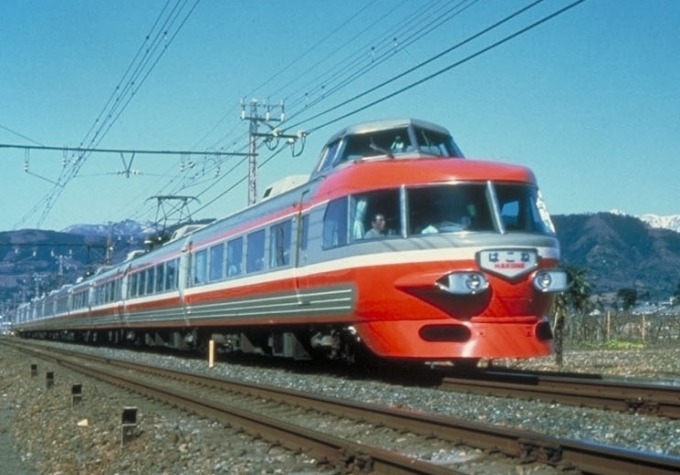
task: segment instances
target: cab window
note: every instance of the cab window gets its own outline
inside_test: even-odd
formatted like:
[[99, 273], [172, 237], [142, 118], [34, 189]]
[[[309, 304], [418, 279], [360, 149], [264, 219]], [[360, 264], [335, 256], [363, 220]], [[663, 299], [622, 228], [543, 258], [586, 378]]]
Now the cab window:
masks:
[[360, 194], [352, 196], [351, 203], [351, 215], [350, 219], [351, 225], [350, 233], [352, 241], [381, 237], [400, 236], [402, 227], [399, 194], [399, 189], [383, 190]]

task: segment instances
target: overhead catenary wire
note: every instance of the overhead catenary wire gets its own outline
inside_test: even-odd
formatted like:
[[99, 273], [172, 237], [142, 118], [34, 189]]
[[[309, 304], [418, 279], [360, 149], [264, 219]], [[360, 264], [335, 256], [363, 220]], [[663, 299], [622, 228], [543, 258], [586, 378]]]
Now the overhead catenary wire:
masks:
[[30, 138], [25, 135], [18, 132], [1, 124], [0, 123], [0, 128], [9, 132], [29, 142], [33, 143], [37, 145], [44, 145], [39, 142], [35, 140]]
[[537, 0], [532, 3], [514, 12], [500, 20], [461, 41], [410, 68], [354, 96], [308, 118], [301, 122], [288, 126], [294, 128], [332, 112], [388, 85], [414, 72], [471, 42], [490, 32], [541, 3], [546, 0]]
[[[394, 31], [407, 32], [412, 31], [405, 45], [408, 45], [449, 21], [464, 9], [475, 3], [479, 0], [463, 0], [444, 11], [434, 15], [432, 10], [441, 4], [446, 5], [446, 0], [429, 3], [427, 8], [418, 8], [396, 22], [386, 26], [382, 36], [373, 39], [366, 45], [377, 45], [384, 49], [391, 50], [395, 37]], [[352, 79], [357, 79], [370, 70], [372, 66], [366, 67], [357, 57], [356, 53], [352, 53], [346, 60], [336, 61], [332, 68], [325, 68], [323, 73], [332, 77], [337, 76], [337, 69], [344, 73], [348, 72], [352, 75]], [[363, 33], [377, 30], [376, 26], [372, 23], [344, 43], [345, 47]], [[380, 53], [372, 63], [374, 68], [388, 57], [392, 56], [394, 52], [392, 51], [386, 54]], [[343, 84], [334, 87], [333, 94], [352, 82], [345, 80]], [[398, 7], [410, 4], [406, 1], [389, 10], [389, 14], [397, 13]], [[324, 60], [329, 60], [343, 48], [338, 48], [330, 55], [325, 55]], [[176, 187], [173, 192], [184, 192], [187, 188], [186, 182], [184, 186]], [[344, 21], [341, 25], [349, 24], [349, 20], [358, 16], [357, 12]], [[277, 78], [282, 70], [280, 70], [262, 84], [270, 82], [272, 78]], [[321, 63], [316, 63], [306, 71], [321, 67]], [[300, 56], [305, 57], [313, 48], [311, 48]], [[297, 74], [298, 78], [307, 77], [307, 74]], [[246, 139], [248, 134], [241, 134], [240, 139]], [[182, 180], [174, 177], [171, 181], [177, 182]], [[292, 63], [297, 62], [298, 58], [287, 65], [284, 70]], [[304, 86], [297, 91], [302, 91], [309, 86]], [[388, 16], [384, 14], [380, 23]], [[337, 27], [336, 31], [342, 31], [342, 27]], [[271, 97], [275, 93], [269, 93], [266, 97]], [[324, 100], [329, 98], [331, 94], [322, 98]], [[291, 85], [296, 81], [290, 81], [287, 85]], [[322, 41], [324, 41], [331, 35], [327, 35]], [[285, 85], [278, 90], [285, 89]], [[434, 17], [437, 21], [431, 22]], [[166, 186], [163, 191], [170, 187]]]
[[[578, 0], [540, 19], [465, 57], [425, 77], [365, 105], [308, 130], [307, 133], [312, 133], [332, 124], [394, 97], [422, 84], [495, 48], [558, 16], [586, 0]], [[538, 0], [518, 10], [460, 42], [414, 67], [407, 70], [362, 93], [313, 117], [317, 118], [323, 116], [388, 84], [410, 73], [456, 49], [476, 39], [543, 2], [543, 0]], [[294, 128], [312, 119], [308, 119], [293, 126], [286, 124], [286, 128]], [[203, 205], [203, 210], [217, 200], [213, 200]], [[235, 187], [231, 187], [220, 195], [221, 197]], [[259, 165], [264, 166], [269, 160]], [[244, 178], [238, 183], [244, 182]]]
[[[88, 146], [93, 147], [99, 144], [128, 105], [136, 93], [155, 68], [158, 62], [197, 6], [200, 0], [196, 0], [188, 11], [180, 21], [173, 35], [168, 39], [167, 35], [169, 30], [177, 21], [189, 0], [178, 0], [171, 12], [166, 19], [162, 28], [158, 31], [154, 40], [157, 45], [160, 38], [164, 38], [166, 42], [165, 46], [157, 55], [154, 61], [143, 58], [141, 63], [142, 67], [137, 67], [128, 81], [124, 91], [129, 96], [120, 108], [116, 105], [120, 103], [120, 96], [115, 100], [113, 106], [104, 116], [104, 120], [99, 120], [101, 115], [95, 120], [96, 130], [91, 127], [82, 143], [87, 142], [87, 137], [91, 134]], [[29, 213], [25, 215], [19, 223], [24, 222], [39, 209], [41, 212], [36, 225], [41, 225], [49, 214], [68, 183], [77, 176], [88, 157], [85, 152], [78, 152], [69, 165], [64, 167], [56, 183]], [[167, 10], [167, 1], [160, 15]], [[156, 54], [157, 48], [152, 48], [152, 54]], [[154, 26], [158, 24], [160, 18], [156, 18]], [[128, 75], [129, 66], [124, 76]], [[142, 76], [141, 82], [137, 79]]]
[[[170, 181], [175, 183], [174, 189], [181, 192], [189, 186], [195, 186], [196, 182], [195, 176], [188, 179], [183, 177], [183, 173], [179, 173]], [[137, 84], [134, 79], [124, 78], [128, 81], [121, 80], [121, 81], [115, 95], [117, 98], [114, 104], [117, 107], [126, 104], [119, 99], [123, 96], [123, 93], [129, 91], [132, 84]], [[72, 175], [75, 176], [84, 163], [87, 157], [83, 152], [75, 158], [73, 167], [72, 168], [76, 170]], [[52, 194], [40, 203], [42, 204], [36, 207], [38, 209], [46, 209], [50, 208], [56, 200], [55, 194]], [[105, 129], [100, 129], [107, 125], [98, 121], [100, 128], [93, 134], [93, 138], [103, 138], [104, 134], [103, 131], [108, 131], [110, 125]], [[152, 46], [158, 44], [157, 40], [159, 37], [157, 35], [156, 40], [152, 41], [147, 38], [147, 42], [145, 44], [146, 51], [153, 51]], [[413, 24], [413, 17], [409, 16], [402, 20], [404, 26]], [[417, 14], [423, 17], [427, 17], [426, 12], [422, 9], [417, 9]], [[392, 41], [393, 34], [385, 37], [384, 44]], [[165, 186], [162, 191], [164, 192], [167, 188], [174, 188], [171, 184]], [[370, 31], [375, 29], [375, 26], [370, 26], [365, 30]], [[129, 66], [125, 76], [129, 76], [128, 72], [133, 69]], [[110, 119], [114, 118], [110, 112], [106, 118]], [[349, 17], [350, 19], [356, 17], [357, 13]], [[402, 26], [397, 29], [403, 30]], [[408, 2], [402, 2], [402, 4], [406, 4]], [[48, 203], [44, 207], [43, 203]], [[112, 126], [113, 121], [109, 122]], [[240, 137], [242, 138], [248, 135], [245, 135]], [[114, 111], [117, 109], [112, 109], [110, 110]], [[431, 5], [436, 5], [436, 2]], [[168, 4], [166, 4], [166, 10]], [[123, 88], [121, 93], [121, 87]], [[337, 30], [340, 31], [339, 27]]]
[[157, 155], [198, 155], [221, 156], [247, 156], [247, 153], [216, 151], [177, 150], [162, 150], [140, 149], [118, 149], [108, 148], [64, 147], [55, 146], [37, 145], [3, 144], [0, 144], [0, 148], [13, 148], [25, 150], [43, 150], [68, 152], [89, 153], [127, 153]]
[[[304, 100], [303, 108], [296, 114], [291, 114], [289, 120], [297, 116], [341, 91], [376, 68], [395, 56], [402, 50], [418, 41], [449, 22], [479, 1], [480, 0], [463, 0], [451, 6], [446, 10], [438, 13], [433, 21], [432, 12], [426, 8], [421, 8], [413, 18], [409, 18], [407, 24], [403, 27], [398, 26], [390, 29], [390, 34], [377, 41], [371, 48], [371, 58], [369, 62], [361, 56], [354, 55], [349, 65], [330, 75], [331, 81], [323, 81], [324, 93], [313, 98], [308, 98], [307, 94], [296, 102], [291, 103], [291, 107]], [[402, 41], [397, 48], [396, 40]], [[434, 8], [433, 4], [430, 8]]]
[[85, 135], [81, 143], [85, 143], [87, 139], [100, 122], [106, 117], [105, 114], [107, 110], [116, 97], [121, 95], [122, 93], [121, 89], [125, 87], [130, 82], [126, 80], [133, 69], [138, 60], [142, 54], [147, 55], [149, 51], [148, 43], [165, 12], [166, 11], [171, 0], [166, 0], [166, 2], [159, 13], [156, 19], [145, 38], [145, 40], [140, 46], [121, 78], [105, 103], [102, 109]]
[[[308, 129], [308, 133], [315, 132], [325, 127], [369, 108], [384, 101], [388, 100], [417, 86], [498, 46], [523, 33], [560, 13], [557, 12], [542, 20], [478, 51], [424, 78], [418, 80], [398, 90], [383, 96], [371, 102], [340, 116]], [[328, 108], [308, 118], [303, 118], [305, 112], [309, 112], [309, 108], [305, 107], [303, 89], [299, 89], [294, 95], [292, 104], [296, 104], [296, 109], [289, 105], [288, 109], [293, 112], [289, 114], [288, 119], [284, 125], [288, 128], [310, 123], [317, 119], [324, 117], [390, 84], [403, 77], [411, 71], [417, 71], [419, 67], [413, 67], [406, 71], [394, 76], [363, 92]], [[190, 187], [194, 188], [205, 183], [213, 183], [201, 191], [201, 195], [206, 195], [211, 190], [224, 181], [226, 176], [238, 169], [239, 163], [233, 163], [231, 169], [227, 170], [223, 168], [219, 177], [212, 179], [205, 176], [211, 169], [214, 171], [219, 169], [218, 164], [210, 162], [202, 169], [203, 177], [198, 172], [187, 176], [186, 171], [177, 172], [170, 182], [165, 183], [162, 190], [171, 189], [182, 191]], [[331, 95], [329, 91], [336, 91], [331, 88], [325, 90], [326, 96], [313, 104], [320, 104], [327, 101]], [[389, 39], [386, 34], [382, 41], [395, 44], [396, 42], [393, 32], [389, 32]], [[358, 64], [352, 73], [354, 76], [361, 77], [363, 65]], [[383, 51], [383, 56], [376, 55], [380, 60], [390, 57], [389, 48]], [[405, 46], [409, 44], [407, 40], [408, 36], [404, 36], [399, 39], [400, 45]], [[196, 155], [216, 156], [228, 154], [223, 153], [207, 154], [203, 152], [197, 152]], [[234, 149], [238, 149], [236, 144], [248, 134], [243, 134], [234, 140]], [[294, 85], [294, 80], [283, 85], [279, 90], [283, 90]], [[343, 81], [333, 85], [339, 90], [347, 86]], [[216, 201], [216, 199], [207, 202], [200, 210], [205, 210], [208, 206]], [[298, 124], [290, 125], [290, 118], [299, 118]], [[565, 10], [585, 1], [581, 0], [572, 4], [564, 9]], [[277, 153], [259, 166], [267, 165]], [[272, 81], [266, 81], [257, 87], [263, 87]], [[342, 80], [346, 81], [353, 77], [351, 74]], [[322, 85], [324, 81], [316, 81], [317, 86]], [[221, 192], [220, 197], [224, 196], [227, 192]], [[427, 61], [434, 62], [434, 57]], [[475, 35], [480, 36], [481, 32]], [[102, 130], [109, 130], [110, 127]], [[419, 66], [424, 64], [419, 62]]]
[[310, 129], [308, 133], [314, 132], [376, 105], [401, 94], [439, 76], [444, 73], [488, 52], [529, 31], [577, 6], [587, 0], [576, 0], [570, 4], [511, 34], [469, 55], [464, 58], [449, 65], [423, 78], [384, 96], [369, 103]]

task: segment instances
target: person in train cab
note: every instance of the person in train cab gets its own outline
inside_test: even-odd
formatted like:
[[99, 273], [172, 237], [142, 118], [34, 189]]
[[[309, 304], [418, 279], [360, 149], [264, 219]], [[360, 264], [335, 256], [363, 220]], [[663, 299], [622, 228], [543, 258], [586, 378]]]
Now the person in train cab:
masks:
[[395, 139], [390, 147], [390, 151], [393, 153], [401, 153], [406, 151], [406, 145], [399, 134], [395, 138]]
[[385, 237], [388, 235], [388, 231], [386, 227], [386, 221], [385, 216], [381, 213], [377, 213], [374, 217], [371, 224], [373, 226], [366, 232], [365, 237], [367, 239], [371, 239]]

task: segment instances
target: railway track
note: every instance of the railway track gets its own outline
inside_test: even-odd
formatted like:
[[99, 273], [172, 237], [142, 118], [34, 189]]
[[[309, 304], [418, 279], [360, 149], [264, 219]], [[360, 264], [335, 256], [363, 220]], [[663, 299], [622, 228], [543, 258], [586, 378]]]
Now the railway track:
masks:
[[519, 463], [541, 463], [562, 469], [575, 469], [587, 473], [603, 474], [626, 473], [679, 473], [680, 458], [658, 456], [639, 452], [555, 438], [536, 433], [462, 421], [457, 419], [321, 397], [295, 391], [220, 379], [92, 356], [61, 351], [55, 354], [52, 349], [31, 349], [34, 355], [56, 361], [63, 366], [132, 390], [176, 406], [194, 411], [295, 450], [302, 450], [330, 465], [348, 470], [373, 471], [379, 473], [425, 473], [442, 474], [459, 473], [455, 469], [405, 456], [397, 451], [328, 435], [328, 430], [306, 427], [278, 418], [282, 414], [298, 413], [297, 419], [312, 419], [311, 412], [322, 414], [324, 418], [335, 417], [338, 425], [347, 420], [355, 421], [349, 424], [371, 424], [379, 428], [388, 428], [402, 434], [418, 434], [431, 440], [443, 440], [455, 445], [462, 444], [482, 449], [488, 453], [500, 453], [513, 458]]
[[680, 418], [680, 386], [609, 380], [605, 380], [596, 375], [567, 375], [531, 373], [503, 371], [488, 371], [478, 375], [460, 376], [452, 376], [444, 378], [439, 387], [444, 390], [459, 391], [489, 396], [547, 400], [551, 402], [665, 417], [676, 419]]

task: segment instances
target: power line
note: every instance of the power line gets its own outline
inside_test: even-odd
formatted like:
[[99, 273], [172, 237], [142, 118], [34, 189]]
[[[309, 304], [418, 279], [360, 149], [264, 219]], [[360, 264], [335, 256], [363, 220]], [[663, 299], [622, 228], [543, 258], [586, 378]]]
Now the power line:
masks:
[[199, 151], [177, 150], [121, 149], [97, 148], [76, 147], [40, 146], [9, 144], [0, 144], [0, 148], [10, 148], [26, 150], [42, 150], [67, 152], [88, 153], [126, 153], [150, 155], [193, 155], [216, 156], [248, 156], [248, 153], [215, 151]]
[[[281, 91], [292, 87], [300, 80], [309, 76], [311, 70], [323, 68], [322, 72], [313, 76], [316, 83], [322, 83], [321, 87], [314, 87], [310, 93], [311, 83], [298, 88], [293, 94], [295, 104], [302, 104], [304, 110], [292, 116], [298, 115], [318, 103], [327, 99], [407, 47], [445, 24], [479, 1], [477, 0], [462, 0], [450, 5], [447, 0], [439, 0], [417, 8], [413, 12], [413, 5], [405, 0], [396, 5], [392, 3], [387, 13], [381, 14], [379, 23], [371, 22], [357, 34], [342, 36], [347, 40], [329, 55], [324, 55], [322, 61], [312, 61], [312, 66], [276, 90]], [[208, 163], [202, 170], [188, 177], [181, 171], [164, 186], [159, 193], [184, 193], [191, 187], [195, 187], [212, 180], [213, 184], [208, 189], [213, 187], [218, 181], [223, 182], [226, 176], [235, 172], [235, 167], [221, 175], [218, 163]], [[347, 25], [368, 11], [368, 5], [355, 11], [337, 27], [318, 42], [253, 90], [258, 90], [273, 80], [278, 78], [294, 64], [307, 57], [322, 43], [326, 42], [333, 34], [345, 30]], [[331, 67], [324, 67], [333, 57], [337, 58], [344, 48], [362, 36], [377, 31], [381, 32], [357, 48], [367, 54], [357, 55], [356, 49], [348, 56], [332, 61]], [[322, 91], [322, 95], [311, 102], [306, 101], [314, 91]], [[202, 137], [199, 143], [203, 142], [220, 125], [218, 123]], [[234, 140], [233, 146], [242, 142], [246, 134], [242, 134]], [[400, 15], [402, 7], [409, 7], [410, 12], [404, 16]], [[214, 178], [199, 179], [206, 176], [211, 170], [215, 171]], [[234, 131], [230, 132], [215, 143], [221, 143]], [[395, 18], [391, 23], [387, 22], [389, 16]], [[218, 122], [224, 122], [226, 116], [223, 116]], [[396, 31], [400, 37], [394, 37]], [[264, 94], [267, 98], [273, 94]]]
[[450, 47], [409, 69], [357, 95], [312, 116], [297, 124], [288, 127], [295, 128], [303, 123], [313, 120], [353, 102], [375, 91], [384, 87], [405, 76], [414, 72], [470, 42], [497, 28], [505, 23], [543, 2], [545, 0], [537, 0], [532, 3], [520, 9], [500, 20]]
[[[478, 2], [478, 0], [462, 0], [451, 6], [445, 0], [430, 3], [426, 8], [419, 7], [415, 11], [389, 24], [385, 23], [388, 15], [394, 15], [401, 7], [410, 5], [406, 0], [396, 5], [392, 4], [387, 14], [381, 15], [379, 25], [372, 22], [358, 34], [354, 34], [343, 43], [343, 48], [365, 33], [376, 32], [376, 25], [384, 32], [369, 41], [362, 49], [371, 52], [370, 61], [366, 64], [366, 56], [357, 57], [355, 53], [339, 61], [334, 61], [330, 68], [323, 68], [323, 74], [314, 76], [316, 81], [327, 85], [320, 88], [331, 86], [321, 97], [316, 98], [312, 103], [306, 102], [310, 85], [297, 89], [296, 96], [300, 91], [300, 98], [293, 101], [298, 104], [305, 102], [303, 106], [305, 110], [344, 88], [406, 47], [430, 33]], [[302, 58], [307, 56], [322, 43], [326, 41], [335, 33], [344, 29], [345, 25], [367, 10], [368, 6], [355, 12], [338, 27], [301, 55], [254, 89], [257, 90], [269, 83]], [[174, 187], [172, 193], [183, 193], [190, 187], [200, 186], [201, 182], [195, 180], [201, 176], [206, 176], [207, 171], [203, 169], [201, 175], [196, 174], [189, 178], [192, 182], [187, 184], [187, 177], [182, 178], [179, 174], [163, 187], [162, 194], [172, 187], [173, 182], [179, 185]], [[281, 90], [292, 86], [300, 78], [304, 78], [311, 70], [321, 68], [321, 63], [327, 62], [340, 51], [342, 47], [335, 49], [331, 55], [325, 55], [321, 62], [314, 62], [312, 67], [307, 69], [304, 74], [297, 74], [295, 79], [276, 89]], [[209, 189], [235, 171], [235, 166], [224, 175], [219, 175], [219, 164], [209, 164], [208, 170], [216, 170], [215, 179]], [[217, 128], [217, 124], [200, 139], [201, 143]], [[396, 47], [395, 30], [401, 35], [399, 47]], [[244, 138], [244, 133], [234, 141], [234, 145]], [[435, 12], [438, 7], [444, 7], [441, 11]], [[350, 79], [341, 79], [348, 74]], [[225, 136], [216, 143], [223, 142]], [[219, 122], [225, 121], [223, 116]]]
[[[435, 7], [419, 8], [414, 15], [402, 21], [404, 25], [398, 24], [389, 29], [389, 36], [377, 39], [370, 49], [370, 61], [367, 62], [365, 57], [361, 56], [351, 59], [350, 64], [346, 66], [342, 63], [336, 64], [334, 68], [326, 72], [331, 78], [327, 83], [324, 79], [321, 89], [323, 94], [308, 102], [310, 93], [306, 93], [303, 100], [291, 101], [292, 107], [304, 100], [303, 110], [296, 114], [292, 114], [290, 118], [296, 116], [321, 102], [345, 88], [394, 56], [400, 51], [436, 30], [475, 4], [479, 0], [463, 0], [444, 11], [433, 13], [428, 10]], [[401, 37], [394, 34], [397, 30], [406, 43], [398, 45], [397, 41]]]
[[0, 124], [0, 128], [1, 128], [15, 135], [28, 141], [38, 145], [42, 145], [41, 143], [34, 140], [26, 136], [7, 127]]
[[587, 0], [578, 0], [563, 8], [521, 29], [462, 59], [400, 89], [340, 116], [335, 118], [309, 130], [308, 133], [314, 132], [334, 123], [388, 100], [426, 82], [487, 52], [519, 36], [544, 23], [556, 17], [574, 7], [586, 1]]
[[[475, 39], [508, 21], [538, 4], [544, 0], [538, 0], [515, 12], [478, 33], [427, 60], [399, 75], [351, 99], [329, 109], [315, 116], [300, 123], [300, 124], [321, 116], [339, 108], [372, 92], [426, 65], [448, 53]], [[459, 14], [464, 10], [476, 2], [468, 3], [464, 2], [460, 2], [453, 8], [449, 9], [447, 13], [448, 19], [452, 18]], [[242, 179], [233, 186], [223, 192], [217, 197], [205, 204], [199, 211], [203, 210], [210, 205], [220, 197], [225, 195], [239, 184], [243, 183], [244, 179]], [[314, 128], [313, 131], [317, 130], [331, 123], [342, 119], [352, 114], [348, 114], [333, 121]], [[275, 154], [257, 167], [259, 168], [269, 162], [276, 154]], [[395, 95], [394, 94], [371, 104], [374, 105]], [[215, 185], [215, 182], [211, 186], [204, 190], [204, 193]], [[369, 107], [370, 105], [353, 112], [354, 113]], [[411, 86], [414, 87], [428, 78]], [[441, 26], [442, 22], [435, 26]], [[344, 87], [341, 84], [338, 88]], [[535, 26], [541, 22], [536, 22]], [[507, 37], [506, 41], [511, 39]], [[498, 42], [496, 46], [502, 43]], [[242, 164], [242, 161], [236, 165]], [[522, 33], [523, 31], [518, 32], [518, 34]], [[294, 125], [287, 128], [295, 127]], [[231, 171], [235, 170], [234, 166]], [[545, 21], [551, 17], [549, 17], [544, 20]], [[355, 72], [355, 76], [359, 75]], [[483, 51], [476, 54], [481, 54]]]
[[[147, 48], [141, 61], [137, 66], [126, 84], [121, 94], [116, 97], [110, 109], [104, 117], [103, 113], [111, 102], [111, 97], [83, 140], [83, 144], [90, 133], [94, 130], [92, 137], [89, 141], [89, 145], [95, 146], [100, 143], [128, 105], [154, 69], [168, 48], [197, 6], [200, 0], [196, 0], [177, 27], [173, 35], [168, 40], [168, 33], [182, 13], [189, 0], [178, 0], [154, 39], [151, 47]], [[54, 186], [41, 200], [44, 206], [37, 206], [27, 215], [22, 218], [21, 222], [25, 221], [35, 210], [40, 209], [41, 213], [36, 225], [40, 226], [46, 218], [70, 181], [77, 176], [88, 157], [85, 147], [84, 151], [79, 151], [69, 167], [64, 167]], [[166, 40], [165, 44], [154, 61], [150, 57], [155, 54], [162, 39]], [[115, 96], [129, 71], [129, 66], [113, 94]], [[154, 29], [167, 8], [167, 2], [154, 24]], [[126, 100], [122, 100], [125, 94], [129, 94]], [[141, 81], [136, 80], [143, 74]], [[138, 52], [135, 58], [140, 57]], [[146, 44], [148, 37], [142, 47]], [[147, 67], [151, 61], [151, 65]]]

